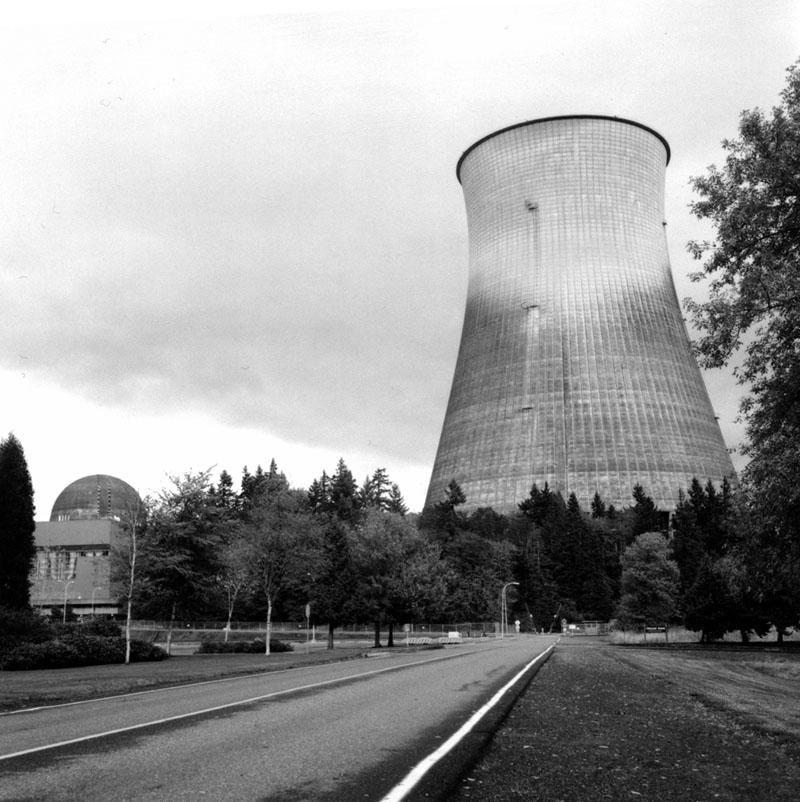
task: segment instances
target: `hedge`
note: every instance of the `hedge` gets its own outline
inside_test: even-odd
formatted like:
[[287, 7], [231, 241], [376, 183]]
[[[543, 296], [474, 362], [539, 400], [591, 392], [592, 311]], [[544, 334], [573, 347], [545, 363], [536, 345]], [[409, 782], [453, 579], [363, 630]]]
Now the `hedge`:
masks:
[[[197, 653], [202, 654], [245, 653], [265, 653], [265, 641], [262, 639], [255, 639], [251, 641], [231, 641], [227, 642], [206, 640], [201, 642], [201, 646]], [[270, 653], [289, 652], [294, 650], [291, 644], [282, 641], [270, 639]]]
[[[60, 638], [38, 643], [23, 643], [5, 653], [0, 659], [0, 670], [27, 670], [61, 668], [118, 663], [124, 663], [125, 647], [125, 639], [121, 637], [112, 637], [89, 635], [74, 633]], [[137, 662], [162, 660], [167, 657], [166, 652], [158, 647], [142, 641], [131, 640], [131, 662]]]

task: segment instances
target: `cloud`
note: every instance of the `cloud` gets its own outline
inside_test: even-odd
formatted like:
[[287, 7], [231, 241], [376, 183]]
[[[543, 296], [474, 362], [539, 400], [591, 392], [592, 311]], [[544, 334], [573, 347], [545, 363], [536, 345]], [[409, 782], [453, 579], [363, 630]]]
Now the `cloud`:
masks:
[[[454, 165], [465, 148], [491, 130], [538, 116], [587, 112], [633, 117], [661, 131], [674, 147], [667, 183], [668, 237], [680, 297], [695, 290], [683, 278], [694, 266], [682, 246], [697, 230], [687, 213], [687, 179], [719, 157], [718, 140], [734, 133], [738, 109], [775, 100], [797, 42], [777, 18], [791, 6], [780, 3], [766, 15], [735, 3], [733, 20], [718, 18], [714, 3], [667, 9], [658, 3], [622, 4], [623, 15], [582, 2], [531, 6], [451, 10], [446, 8], [214, 19], [137, 21], [104, 19], [73, 25], [21, 27], [0, 34], [9, 65], [0, 92], [0, 147], [4, 152], [0, 265], [6, 323], [0, 338], [0, 366], [15, 372], [22, 353], [30, 376], [87, 402], [87, 410], [112, 409], [131, 426], [193, 414], [236, 432], [262, 431], [283, 444], [375, 460], [373, 467], [418, 466], [409, 495], [422, 499], [441, 425], [457, 350], [467, 282], [466, 224]], [[713, 378], [712, 395], [735, 397], [729, 375]]]

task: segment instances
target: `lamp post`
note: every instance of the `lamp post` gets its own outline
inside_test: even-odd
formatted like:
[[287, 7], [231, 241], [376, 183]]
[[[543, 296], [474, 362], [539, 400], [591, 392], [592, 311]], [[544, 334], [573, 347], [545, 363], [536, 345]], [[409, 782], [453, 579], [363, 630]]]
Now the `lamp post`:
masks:
[[64, 599], [63, 606], [62, 623], [66, 624], [66, 616], [68, 593], [69, 585], [74, 584], [74, 580], [65, 580]]
[[91, 614], [93, 618], [95, 614], [95, 596], [97, 591], [102, 589], [102, 587], [94, 587], [92, 592], [91, 603]]
[[506, 630], [507, 612], [507, 606], [506, 595], [508, 587], [513, 586], [518, 586], [520, 582], [508, 582], [503, 585], [501, 593], [501, 618], [500, 637], [503, 638]]

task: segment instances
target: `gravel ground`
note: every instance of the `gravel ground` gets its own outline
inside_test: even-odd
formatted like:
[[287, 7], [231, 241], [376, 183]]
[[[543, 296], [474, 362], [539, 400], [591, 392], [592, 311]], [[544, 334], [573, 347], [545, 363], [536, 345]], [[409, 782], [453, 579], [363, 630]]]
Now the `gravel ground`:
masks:
[[[459, 789], [447, 798], [455, 800], [539, 800], [572, 802], [643, 799], [670, 802], [711, 802], [715, 800], [800, 800], [800, 747], [796, 739], [778, 739], [724, 711], [701, 703], [680, 683], [640, 665], [619, 648], [589, 639], [563, 640], [514, 707], [477, 763], [461, 781]], [[775, 703], [797, 704], [797, 697]]]

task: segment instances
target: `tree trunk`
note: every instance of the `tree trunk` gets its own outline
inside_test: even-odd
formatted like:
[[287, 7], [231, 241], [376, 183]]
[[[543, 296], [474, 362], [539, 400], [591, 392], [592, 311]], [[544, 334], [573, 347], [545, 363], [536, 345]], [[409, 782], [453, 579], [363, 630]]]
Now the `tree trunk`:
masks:
[[380, 636], [381, 626], [380, 620], [376, 620], [374, 623], [374, 648], [380, 648], [381, 646]]
[[393, 648], [395, 644], [394, 645], [393, 632], [393, 623], [389, 621], [388, 628], [388, 636], [387, 645], [389, 648]]
[[270, 656], [271, 623], [272, 607], [272, 600], [271, 596], [267, 596], [267, 614], [265, 646], [265, 654]]
[[784, 630], [783, 626], [776, 626], [777, 639], [777, 643], [781, 646], [784, 642]]
[[228, 641], [231, 628], [231, 624], [233, 611], [233, 604], [229, 605], [227, 621], [225, 629], [224, 642], [227, 643]]
[[177, 602], [173, 601], [171, 611], [170, 619], [167, 636], [166, 651], [168, 656], [171, 656], [171, 647], [174, 624], [175, 620], [176, 608], [176, 603]]
[[132, 597], [135, 585], [135, 567], [137, 552], [136, 530], [135, 532], [136, 521], [134, 520], [132, 525], [131, 538], [130, 565], [126, 619], [125, 636], [126, 643], [125, 648], [125, 664], [130, 664], [131, 644]]
[[327, 649], [330, 650], [334, 649], [334, 633], [335, 625], [331, 622], [329, 622], [328, 627], [327, 645]]

